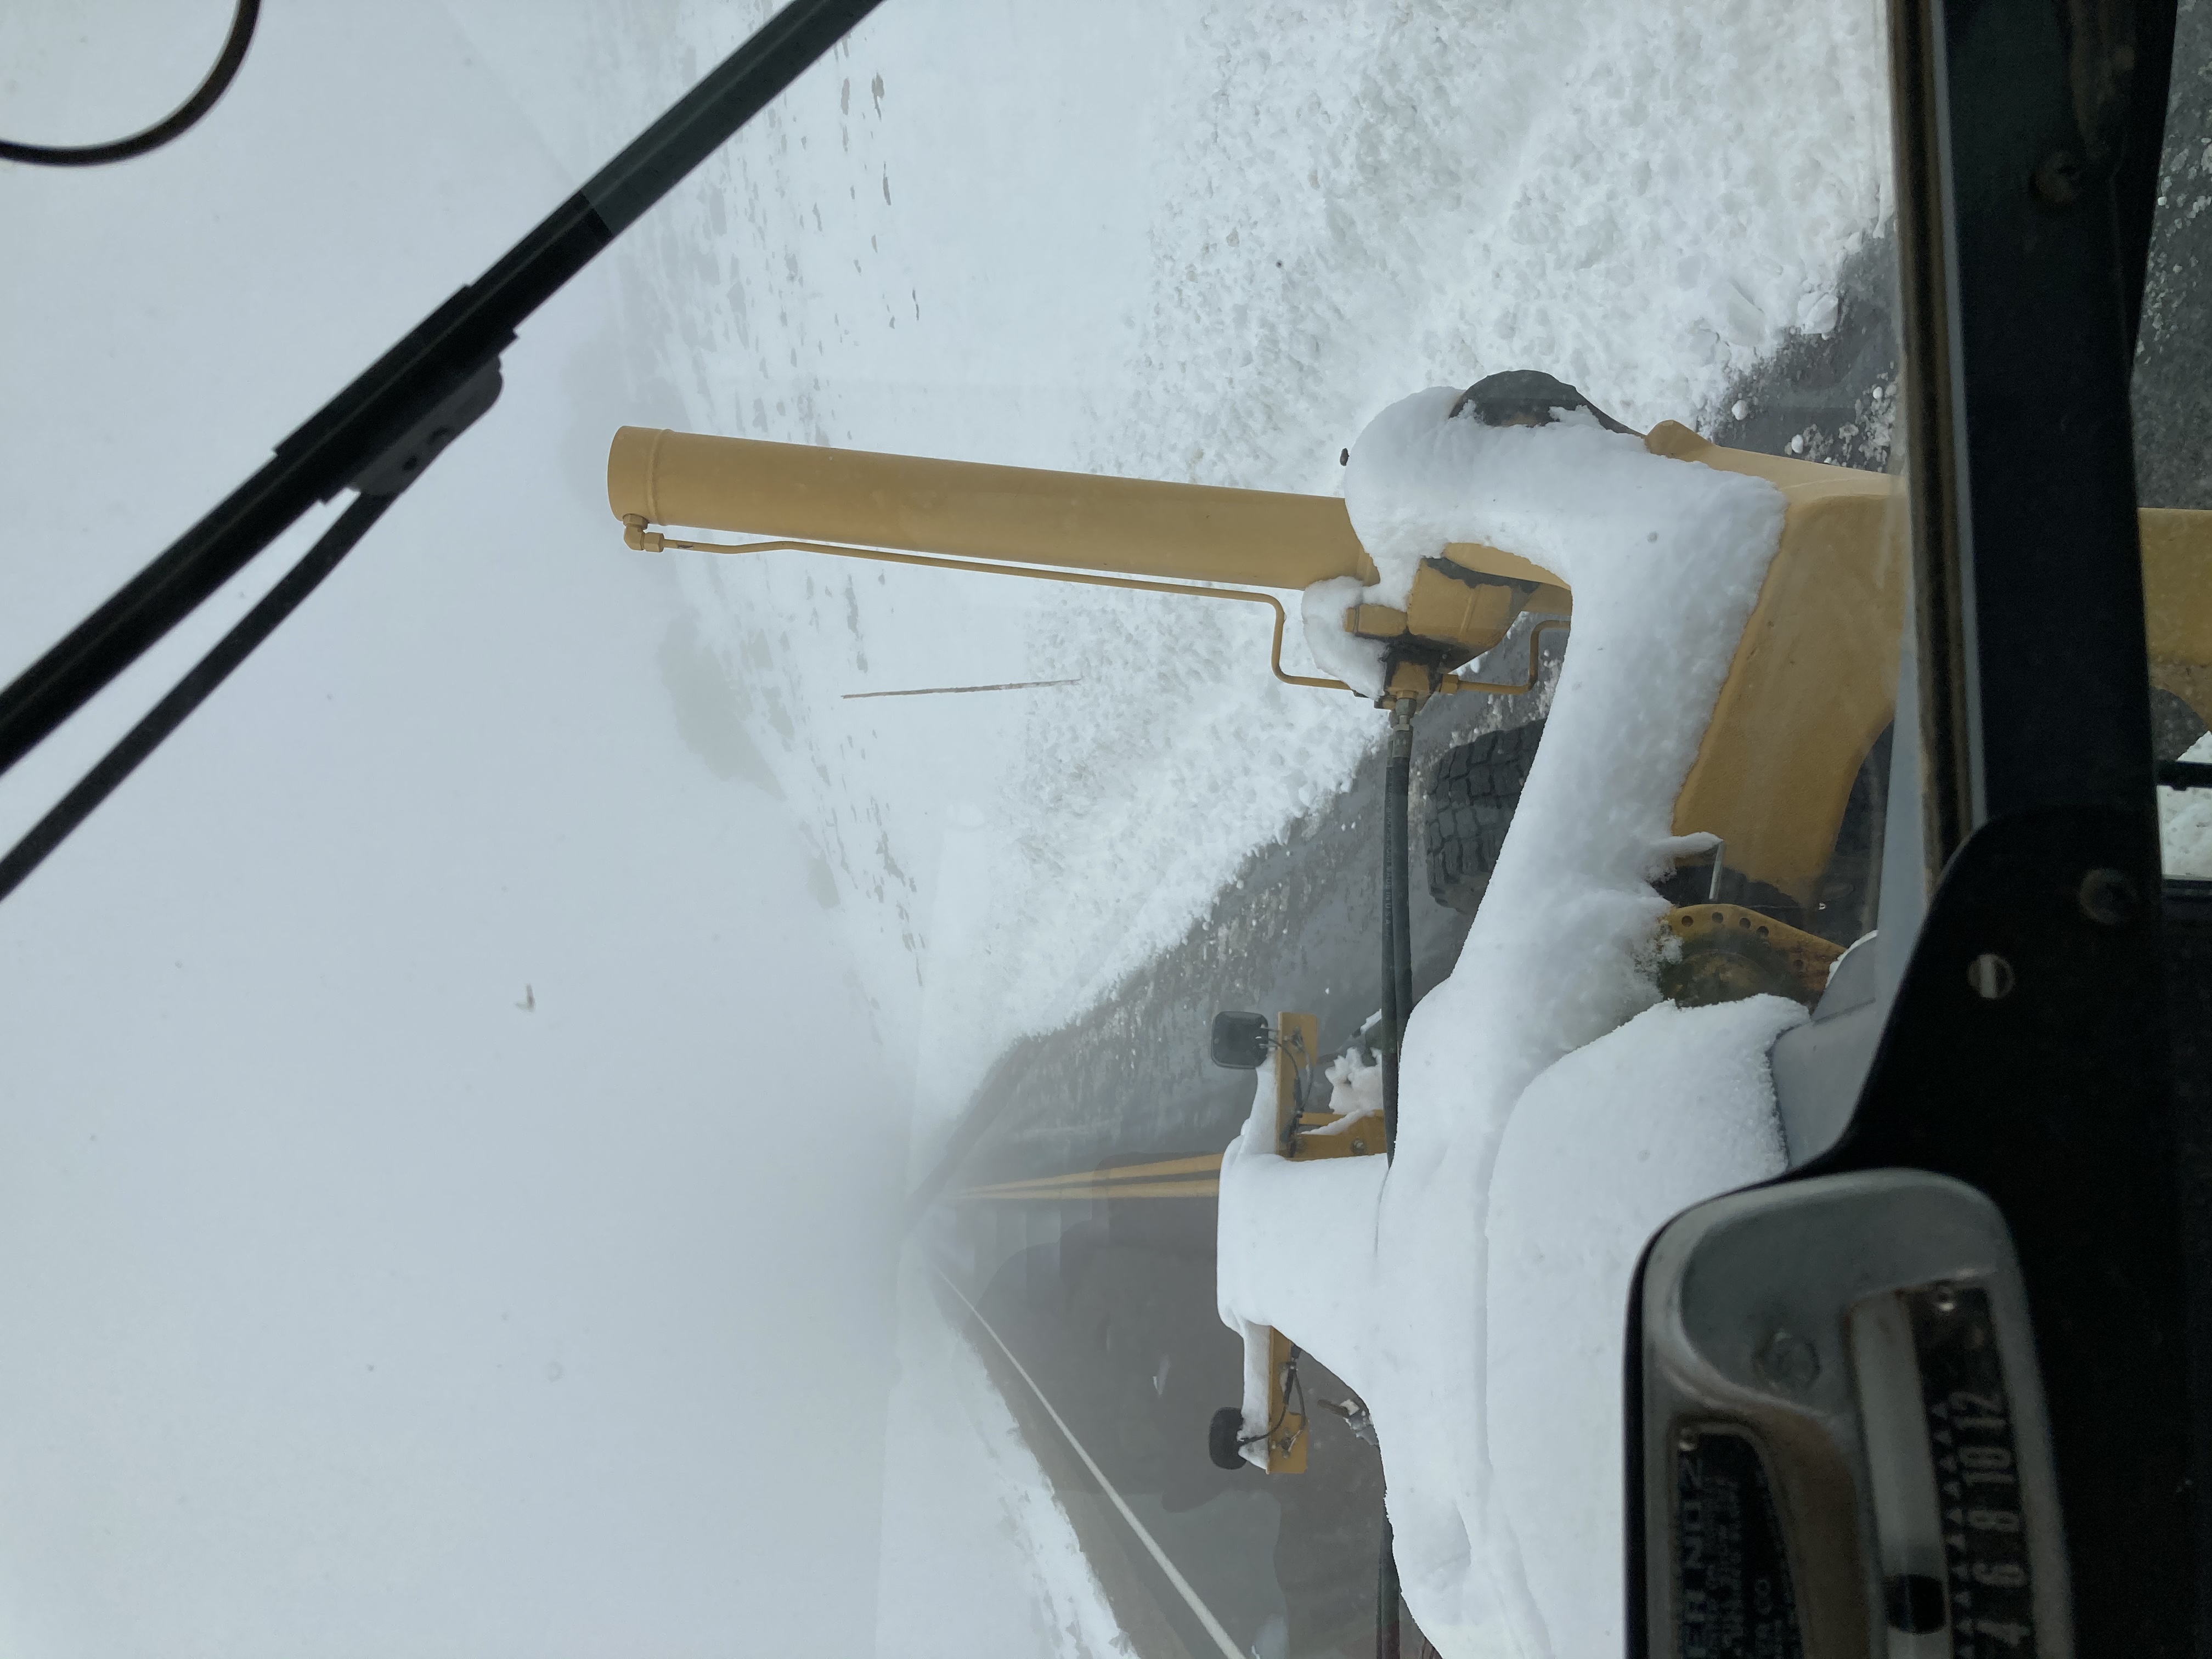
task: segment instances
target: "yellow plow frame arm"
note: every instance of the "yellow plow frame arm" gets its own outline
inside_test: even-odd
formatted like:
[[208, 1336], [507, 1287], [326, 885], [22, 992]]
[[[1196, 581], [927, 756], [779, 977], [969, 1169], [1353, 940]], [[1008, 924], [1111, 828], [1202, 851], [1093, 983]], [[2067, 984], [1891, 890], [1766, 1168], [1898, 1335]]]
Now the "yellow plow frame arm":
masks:
[[[1336, 684], [1282, 672], [1282, 611], [1272, 596], [1237, 589], [1300, 590], [1336, 576], [1372, 584], [1377, 575], [1338, 498], [1032, 470], [623, 427], [614, 437], [607, 467], [609, 503], [631, 547], [767, 550], [769, 545], [1276, 605], [1277, 673], [1295, 684]], [[1673, 827], [1678, 835], [1706, 831], [1725, 842], [1729, 867], [1809, 902], [1829, 861], [1855, 777], [1893, 713], [1907, 569], [1895, 482], [1886, 475], [1722, 448], [1674, 422], [1662, 422], [1644, 440], [1653, 453], [1766, 478], [1784, 492], [1788, 514], [1780, 546], [1679, 798]], [[1513, 553], [1477, 544], [1455, 544], [1423, 565], [1405, 611], [1357, 606], [1347, 624], [1367, 638], [1426, 641], [1464, 660], [1497, 644], [1518, 615], [1571, 615], [1571, 599], [1554, 574]], [[2212, 723], [2212, 513], [2147, 509], [2140, 515], [2153, 682], [2180, 696]], [[672, 541], [649, 528], [663, 525], [771, 538], [749, 550]], [[1443, 676], [1437, 688], [1513, 691]]]

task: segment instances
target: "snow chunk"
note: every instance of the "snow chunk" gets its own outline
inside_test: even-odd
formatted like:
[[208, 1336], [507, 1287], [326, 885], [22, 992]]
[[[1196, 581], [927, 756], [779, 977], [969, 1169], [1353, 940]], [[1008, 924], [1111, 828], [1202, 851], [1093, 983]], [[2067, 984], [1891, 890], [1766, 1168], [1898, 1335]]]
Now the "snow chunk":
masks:
[[[2212, 791], [2172, 789], [2161, 787], [2156, 791], [2160, 823], [2162, 865], [2165, 875], [2175, 878], [2212, 879]], [[2183, 761], [2212, 764], [2212, 732], [2206, 733], [2184, 753]]]
[[[1244, 1436], [1259, 1436], [1267, 1429], [1269, 1328], [1317, 1353], [1364, 1399], [1359, 1377], [1335, 1364], [1335, 1356], [1360, 1353], [1370, 1339], [1363, 1287], [1370, 1273], [1373, 1218], [1386, 1166], [1380, 1158], [1336, 1158], [1292, 1164], [1275, 1151], [1276, 1104], [1273, 1073], [1263, 1067], [1244, 1128], [1225, 1151], [1220, 1174], [1220, 1224], [1217, 1257], [1217, 1305], [1224, 1322], [1244, 1344]], [[1245, 1449], [1246, 1461], [1265, 1468], [1265, 1446], [1255, 1443]]]
[[[1540, 1516], [1525, 1516], [1512, 1447], [1539, 1448], [1586, 1431], [1593, 1397], [1570, 1390], [1556, 1403], [1531, 1395], [1519, 1365], [1532, 1340], [1520, 1300], [1492, 1297], [1493, 1206], [1502, 1263], [1541, 1250], [1553, 1265], [1541, 1330], [1583, 1332], [1581, 1361], [1618, 1388], [1624, 1290], [1609, 1258], [1570, 1248], [1589, 1212], [1546, 1203], [1571, 1140], [1548, 1140], [1547, 1129], [1668, 1110], [1674, 1150], [1650, 1188], [1616, 1170], [1603, 1191], [1641, 1191], [1656, 1215], [1741, 1183], [1778, 1142], [1767, 1095], [1712, 1080], [1765, 1077], [1765, 1053], [1784, 1016], [1769, 1007], [1659, 1011], [1609, 1054], [1564, 1060], [1652, 1007], [1659, 900], [1647, 878], [1695, 841], [1673, 836], [1672, 810], [1780, 535], [1783, 498], [1764, 481], [1667, 459], [1581, 415], [1530, 428], [1447, 418], [1457, 389], [1439, 386], [1403, 400], [1377, 416], [1353, 447], [1346, 477], [1346, 507], [1380, 575], [1373, 597], [1403, 596], [1420, 561], [1453, 542], [1483, 542], [1559, 574], [1574, 592], [1574, 625], [1546, 731], [1487, 893], [1453, 975], [1414, 1011], [1405, 1044], [1396, 1158], [1287, 1163], [1273, 1152], [1272, 1099], [1224, 1159], [1220, 1200], [1220, 1310], [1233, 1329], [1273, 1327], [1323, 1360], [1369, 1403], [1382, 1447], [1401, 1580], [1423, 1629], [1448, 1652], [1579, 1653], [1547, 1633], [1561, 1596], [1619, 1601], [1618, 1534], [1559, 1541]], [[1609, 1465], [1594, 1490], [1552, 1493], [1595, 1526], [1620, 1479]], [[1655, 1109], [1648, 1094], [1693, 1075], [1702, 1093]], [[1553, 1468], [1560, 1482], [1585, 1482], [1577, 1451]], [[1518, 1543], [1523, 1528], [1547, 1553], [1535, 1572]], [[1595, 1143], [1583, 1149], [1593, 1169], [1621, 1150]], [[1522, 1126], [1512, 1163], [1498, 1164], [1511, 1127]], [[1607, 1428], [1593, 1456], [1610, 1458], [1619, 1431]]]
[[973, 1346], [946, 1319], [916, 1251], [902, 1261], [898, 1291], [897, 1386], [891, 1390], [884, 1442], [885, 1462], [875, 1650], [880, 1659], [963, 1659], [977, 1653], [1049, 1654], [1055, 1659], [1115, 1659], [1131, 1648], [1059, 1496]]
[[1370, 595], [1356, 577], [1346, 576], [1320, 582], [1304, 591], [1302, 612], [1304, 636], [1311, 654], [1323, 674], [1340, 678], [1370, 699], [1380, 695], [1383, 688], [1383, 666], [1387, 650], [1381, 641], [1366, 640], [1345, 631], [1345, 615]]
[[1622, 1641], [1621, 1552], [1606, 1544], [1622, 1536], [1622, 1330], [1635, 1264], [1648, 1238], [1673, 1215], [1716, 1192], [1777, 1176], [1786, 1165], [1766, 1053], [1777, 1036], [1807, 1018], [1799, 1005], [1773, 996], [1689, 1011], [1662, 1003], [1549, 1068], [1523, 1093], [1501, 1143], [1492, 1187], [1489, 1277], [1491, 1443], [1497, 1490], [1554, 1654], [1619, 1652]]
[[1346, 1133], [1353, 1123], [1383, 1114], [1382, 1065], [1364, 1060], [1356, 1049], [1348, 1049], [1331, 1064], [1324, 1074], [1332, 1087], [1330, 1109], [1340, 1115], [1336, 1122], [1305, 1133], [1310, 1135], [1330, 1135]]

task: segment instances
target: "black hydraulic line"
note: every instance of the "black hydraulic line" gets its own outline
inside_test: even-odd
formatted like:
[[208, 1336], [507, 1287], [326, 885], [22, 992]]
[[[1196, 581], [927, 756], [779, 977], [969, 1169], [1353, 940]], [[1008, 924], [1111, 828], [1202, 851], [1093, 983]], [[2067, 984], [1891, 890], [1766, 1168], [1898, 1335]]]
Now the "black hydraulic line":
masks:
[[1401, 1659], [1401, 1589], [1395, 1558], [1394, 1530], [1386, 1515], [1382, 1529], [1377, 1583], [1376, 1610], [1376, 1659]]
[[2157, 781], [2161, 786], [2185, 789], [2212, 789], [2212, 763], [2186, 762], [2176, 760], [2160, 763], [2157, 768]]
[[1385, 772], [1383, 902], [1384, 917], [1383, 1011], [1383, 1092], [1386, 1158], [1394, 1158], [1399, 1112], [1400, 1055], [1406, 1028], [1413, 1004], [1410, 931], [1409, 808], [1413, 704], [1410, 699], [1400, 699], [1393, 708]]
[[0, 772], [6, 771], [312, 507], [354, 483], [398, 438], [496, 360], [522, 323], [607, 245], [870, 13], [880, 0], [793, 0], [475, 282], [457, 293], [282, 443], [270, 461], [0, 692]]
[[[1384, 855], [1382, 997], [1380, 1037], [1386, 1161], [1394, 1159], [1399, 1099], [1400, 1070], [1398, 1047], [1401, 1028], [1401, 1016], [1396, 993], [1395, 905], [1392, 871], [1394, 863], [1386, 843]], [[1389, 805], [1389, 782], [1386, 772], [1385, 836], [1387, 839], [1393, 817]]]
[[0, 899], [5, 899], [323, 581], [390, 505], [394, 496], [363, 494], [349, 507], [307, 554], [4, 857], [0, 857]]
[[110, 164], [148, 153], [182, 136], [206, 115], [226, 92], [242, 64], [255, 30], [260, 0], [238, 0], [230, 30], [214, 66], [196, 89], [177, 109], [154, 125], [119, 140], [85, 146], [54, 146], [0, 139], [0, 160], [52, 167], [84, 167]]

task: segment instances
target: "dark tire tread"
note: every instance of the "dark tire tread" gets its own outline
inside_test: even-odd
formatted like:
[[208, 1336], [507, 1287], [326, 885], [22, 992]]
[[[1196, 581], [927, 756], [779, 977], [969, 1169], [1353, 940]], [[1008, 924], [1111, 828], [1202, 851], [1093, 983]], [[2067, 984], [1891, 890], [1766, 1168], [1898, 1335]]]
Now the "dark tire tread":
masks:
[[1483, 735], [1441, 754], [1432, 769], [1424, 834], [1430, 892], [1437, 903], [1473, 916], [1480, 905], [1540, 741], [1544, 722], [1540, 720]]

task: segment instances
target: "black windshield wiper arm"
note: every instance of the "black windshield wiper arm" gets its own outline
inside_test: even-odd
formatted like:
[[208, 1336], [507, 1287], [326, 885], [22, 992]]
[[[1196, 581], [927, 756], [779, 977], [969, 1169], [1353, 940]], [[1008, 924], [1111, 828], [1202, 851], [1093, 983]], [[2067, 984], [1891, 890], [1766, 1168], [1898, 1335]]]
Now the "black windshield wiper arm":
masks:
[[458, 292], [276, 447], [270, 460], [0, 692], [0, 773], [14, 765], [319, 501], [328, 501], [391, 455], [426, 465], [430, 454], [409, 441], [428, 417], [463, 394], [515, 337], [515, 329], [617, 235], [842, 39], [881, 0], [793, 0], [474, 283]]

